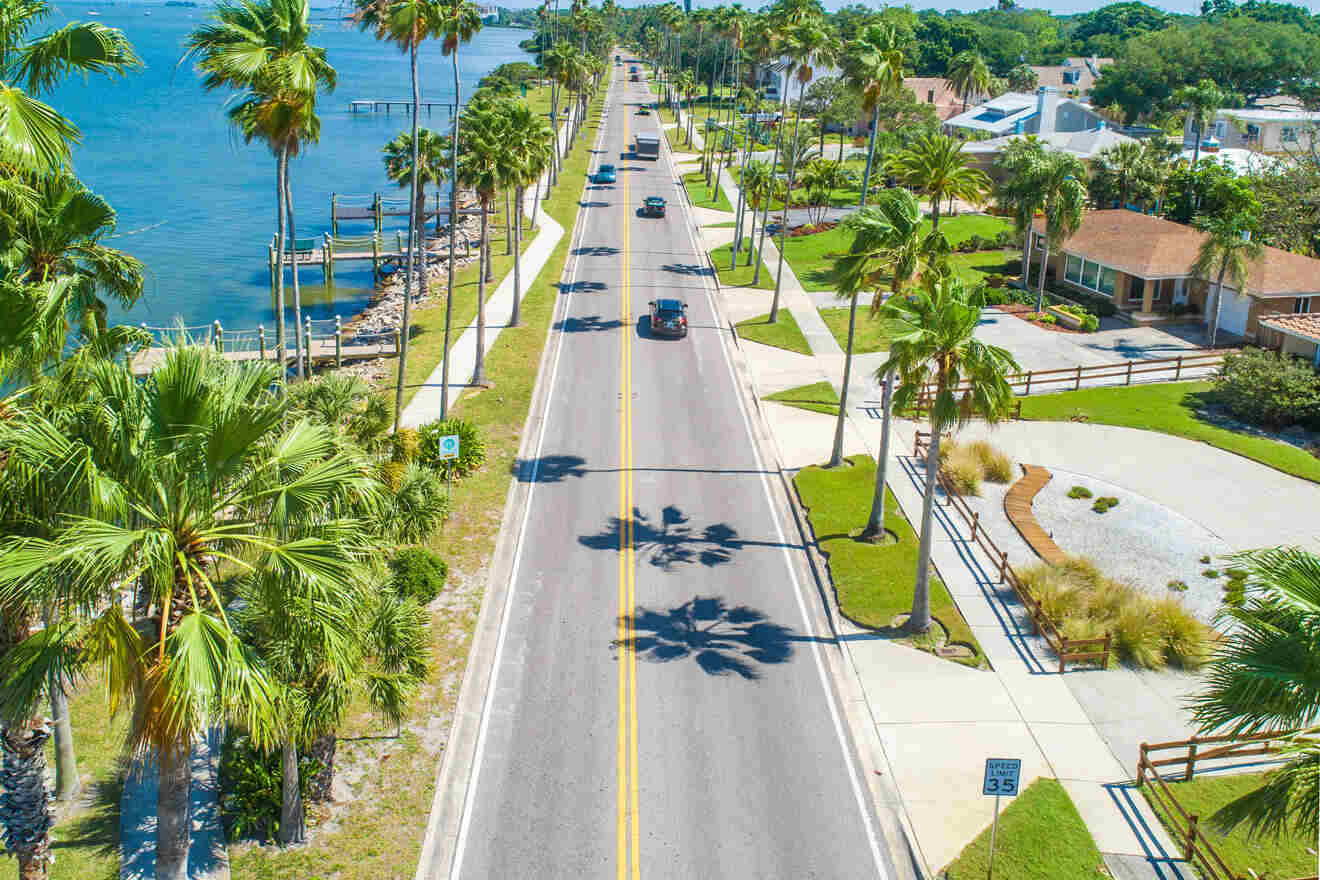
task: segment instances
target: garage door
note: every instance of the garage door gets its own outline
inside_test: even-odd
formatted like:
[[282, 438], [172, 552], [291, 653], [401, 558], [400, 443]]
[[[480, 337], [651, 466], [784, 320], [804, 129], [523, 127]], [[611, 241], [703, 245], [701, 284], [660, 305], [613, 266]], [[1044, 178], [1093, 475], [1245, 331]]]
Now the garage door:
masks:
[[1220, 328], [1225, 331], [1244, 337], [1251, 300], [1250, 296], [1239, 296], [1230, 290], [1224, 290], [1220, 320]]

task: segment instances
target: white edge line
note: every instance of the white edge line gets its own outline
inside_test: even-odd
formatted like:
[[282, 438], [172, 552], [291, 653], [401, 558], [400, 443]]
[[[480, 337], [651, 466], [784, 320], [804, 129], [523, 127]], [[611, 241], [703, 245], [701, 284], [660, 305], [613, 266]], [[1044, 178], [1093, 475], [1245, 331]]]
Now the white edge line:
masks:
[[[858, 808], [862, 815], [871, 852], [878, 875], [885, 880], [889, 880], [870, 810], [859, 780], [860, 772], [846, 736], [818, 642], [812, 642], [812, 652], [826, 697], [837, 738], [847, 766], [849, 778]], [[760, 481], [784, 560], [794, 587], [794, 593], [806, 632], [811, 635], [815, 630], [808, 613], [801, 586], [775, 505], [759, 449], [726, 345], [721, 338], [720, 345], [757, 467], [761, 474]], [[690, 207], [685, 205], [685, 211], [688, 215], [687, 233], [699, 257], [702, 250], [695, 236]], [[713, 315], [717, 313], [708, 275], [703, 286]]]
[[[484, 749], [510, 618], [510, 612], [515, 594], [526, 530], [529, 519], [543, 445], [545, 440], [565, 334], [560, 330], [558, 337], [545, 404], [545, 414], [541, 422], [527, 497], [516, 543], [513, 563], [510, 574], [510, 584], [501, 614], [501, 622], [491, 674], [483, 701], [482, 716], [474, 752], [473, 767], [465, 795], [462, 813], [449, 880], [459, 880], [484, 754]], [[570, 245], [580, 242], [590, 207], [584, 204], [578, 215], [575, 234], [570, 240]], [[568, 275], [569, 286], [563, 312], [566, 316], [573, 294], [572, 286], [577, 274], [580, 259], [572, 259], [572, 270]], [[590, 179], [591, 162], [589, 160], [587, 178], [583, 184], [581, 200], [585, 203], [586, 186]], [[598, 152], [606, 128], [602, 125], [599, 130], [595, 148]], [[602, 110], [607, 110], [610, 104], [610, 95], [608, 90]], [[574, 257], [570, 249], [569, 258]]]

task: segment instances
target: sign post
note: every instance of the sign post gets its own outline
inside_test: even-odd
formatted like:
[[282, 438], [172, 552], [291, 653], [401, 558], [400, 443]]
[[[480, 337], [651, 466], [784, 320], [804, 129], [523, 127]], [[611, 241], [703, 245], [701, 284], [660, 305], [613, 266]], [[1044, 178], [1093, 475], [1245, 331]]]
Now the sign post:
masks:
[[[459, 458], [460, 445], [459, 435], [442, 435], [439, 439], [439, 459], [443, 461], [452, 460]], [[447, 502], [452, 497], [452, 467], [447, 472]]]
[[1000, 802], [1002, 796], [1015, 796], [1019, 788], [1021, 759], [986, 758], [983, 786], [983, 795], [995, 797], [994, 815], [987, 870], [987, 880], [992, 880]]

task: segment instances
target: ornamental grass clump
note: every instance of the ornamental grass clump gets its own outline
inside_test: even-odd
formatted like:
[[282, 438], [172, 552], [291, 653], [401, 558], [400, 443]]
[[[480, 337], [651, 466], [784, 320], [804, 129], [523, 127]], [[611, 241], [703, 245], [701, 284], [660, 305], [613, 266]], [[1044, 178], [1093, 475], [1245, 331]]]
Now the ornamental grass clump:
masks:
[[940, 472], [958, 495], [979, 495], [982, 481], [1006, 483], [1012, 479], [1012, 462], [1009, 457], [984, 440], [968, 443], [947, 442], [940, 450]]
[[1081, 557], [1069, 557], [1057, 565], [1040, 563], [1020, 569], [1019, 576], [1038, 600], [1046, 614], [1069, 639], [1102, 638], [1107, 632], [1112, 638], [1112, 648], [1119, 659], [1144, 668], [1159, 668], [1170, 665], [1196, 669], [1205, 663], [1209, 653], [1209, 630], [1174, 597], [1154, 598], [1133, 586], [1106, 577], [1091, 560]]

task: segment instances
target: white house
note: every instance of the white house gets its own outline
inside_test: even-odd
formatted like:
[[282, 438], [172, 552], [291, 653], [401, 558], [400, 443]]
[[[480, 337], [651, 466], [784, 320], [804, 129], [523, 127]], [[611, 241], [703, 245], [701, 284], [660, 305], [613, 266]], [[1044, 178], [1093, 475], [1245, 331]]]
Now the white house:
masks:
[[1041, 86], [1035, 94], [1010, 92], [972, 108], [945, 121], [945, 129], [987, 134], [995, 137], [1017, 134], [1037, 134], [1043, 137], [1058, 132], [1079, 132], [1096, 130], [1107, 126], [1106, 120], [1090, 106], [1069, 98], [1060, 98], [1057, 87]]
[[[788, 67], [792, 62], [785, 57], [780, 60], [763, 65], [758, 69], [754, 87], [762, 91], [766, 100], [783, 101], [785, 90], [790, 88]], [[805, 84], [805, 89], [809, 89], [812, 83], [825, 78], [842, 76], [841, 71], [837, 68], [820, 65], [812, 65], [812, 77]], [[803, 86], [798, 80], [796, 70], [792, 72], [791, 87], [787, 95], [790, 101], [796, 101], [799, 96], [799, 88]]]
[[[1202, 149], [1248, 149], [1259, 152], [1282, 153], [1292, 150], [1305, 150], [1311, 147], [1320, 123], [1320, 113], [1284, 107], [1262, 107], [1258, 108], [1224, 109], [1218, 110], [1213, 121], [1202, 134]], [[1191, 148], [1195, 146], [1195, 133], [1189, 121], [1184, 130], [1184, 147]]]

